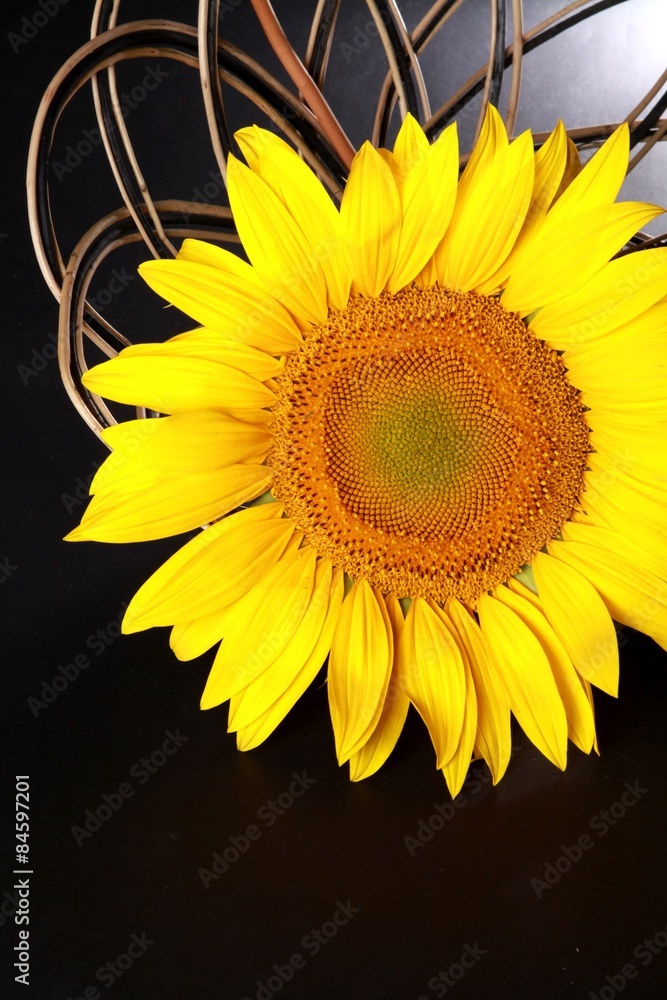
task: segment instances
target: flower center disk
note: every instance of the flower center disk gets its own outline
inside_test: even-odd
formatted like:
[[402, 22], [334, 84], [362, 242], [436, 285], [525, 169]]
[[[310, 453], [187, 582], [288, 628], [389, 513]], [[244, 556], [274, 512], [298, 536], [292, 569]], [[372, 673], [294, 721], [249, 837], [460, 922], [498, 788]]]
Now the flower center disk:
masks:
[[289, 357], [277, 383], [273, 446], [274, 493], [314, 547], [354, 577], [363, 576], [386, 592], [444, 601], [453, 596], [468, 602], [517, 573], [558, 531], [578, 503], [589, 448], [588, 429], [577, 390], [569, 383], [561, 359], [494, 299], [476, 294], [413, 286], [396, 294], [382, 293], [378, 299], [353, 298], [345, 310], [330, 313], [328, 323], [307, 333], [302, 351]]

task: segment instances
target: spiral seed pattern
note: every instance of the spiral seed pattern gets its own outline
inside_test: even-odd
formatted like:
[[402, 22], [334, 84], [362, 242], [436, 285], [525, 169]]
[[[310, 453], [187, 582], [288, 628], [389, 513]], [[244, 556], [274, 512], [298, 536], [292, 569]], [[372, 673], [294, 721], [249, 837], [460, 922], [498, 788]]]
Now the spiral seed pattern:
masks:
[[588, 429], [577, 390], [570, 384], [560, 358], [493, 297], [414, 285], [394, 295], [383, 293], [378, 299], [352, 298], [344, 311], [330, 313], [328, 323], [307, 333], [303, 350], [287, 359], [284, 371], [275, 382], [274, 442], [270, 458], [274, 471], [274, 493], [314, 547], [354, 577], [363, 576], [384, 591], [442, 602], [453, 596], [469, 603], [520, 570], [558, 531], [577, 505], [589, 448]]

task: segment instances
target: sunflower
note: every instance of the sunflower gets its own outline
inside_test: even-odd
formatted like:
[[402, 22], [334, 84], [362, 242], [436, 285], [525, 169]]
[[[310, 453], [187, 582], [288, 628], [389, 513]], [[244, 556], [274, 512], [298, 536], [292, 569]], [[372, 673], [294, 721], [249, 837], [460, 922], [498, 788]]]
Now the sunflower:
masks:
[[496, 783], [509, 765], [511, 714], [541, 753], [563, 770], [568, 738], [585, 753], [597, 749], [591, 685], [616, 696], [619, 666], [614, 620], [645, 632], [667, 649], [665, 466], [660, 446], [665, 424], [664, 330], [667, 323], [667, 249], [615, 256], [660, 209], [640, 202], [615, 203], [628, 161], [628, 126], [621, 126], [583, 168], [561, 122], [536, 153], [530, 131], [510, 142], [497, 110], [491, 108], [460, 180], [456, 126], [449, 126], [431, 146], [414, 118], [406, 117], [392, 151], [365, 144], [356, 155], [338, 210], [311, 168], [277, 136], [254, 126], [236, 135], [248, 165], [229, 157], [229, 200], [248, 261], [211, 244], [187, 239], [176, 260], [147, 262], [139, 270], [152, 289], [202, 325], [165, 343], [134, 345], [85, 374], [84, 385], [102, 397], [159, 411], [161, 419], [127, 421], [102, 432], [112, 451], [91, 484], [92, 503], [68, 539], [125, 542], [163, 537], [205, 526], [143, 584], [126, 611], [123, 632], [170, 625], [175, 656], [191, 660], [221, 641], [201, 701], [207, 710], [229, 700], [229, 727], [243, 751], [259, 745], [278, 725], [328, 660], [328, 696], [338, 759], [356, 781], [375, 772], [390, 756], [412, 703], [425, 723], [452, 796], [458, 794], [472, 759], [485, 759]]

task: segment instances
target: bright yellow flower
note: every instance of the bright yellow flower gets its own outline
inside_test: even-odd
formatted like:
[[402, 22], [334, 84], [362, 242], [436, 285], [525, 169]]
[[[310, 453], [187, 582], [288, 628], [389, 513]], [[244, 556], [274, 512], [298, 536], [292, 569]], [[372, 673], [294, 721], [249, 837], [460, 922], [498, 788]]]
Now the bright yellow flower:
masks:
[[215, 246], [187, 239], [176, 260], [147, 262], [140, 271], [153, 289], [204, 326], [162, 344], [133, 346], [85, 375], [87, 388], [112, 400], [150, 407], [168, 417], [127, 422], [103, 432], [112, 452], [92, 483], [93, 501], [71, 539], [138, 542], [207, 526], [144, 583], [126, 612], [124, 632], [171, 625], [171, 646], [182, 660], [198, 656], [222, 639], [201, 702], [206, 709], [230, 699], [229, 726], [243, 751], [261, 743], [281, 721], [329, 657], [328, 692], [338, 757], [357, 780], [375, 772], [392, 752], [412, 702], [426, 724], [452, 795], [460, 789], [473, 754], [486, 760], [496, 782], [510, 760], [510, 714], [544, 755], [564, 769], [568, 738], [586, 753], [596, 744], [591, 686], [617, 694], [618, 652], [613, 619], [641, 630], [667, 648], [664, 331], [667, 324], [667, 250], [655, 249], [611, 259], [660, 209], [641, 203], [615, 203], [628, 163], [628, 129], [623, 125], [577, 174], [561, 123], [536, 154], [528, 131], [510, 143], [500, 117], [493, 108], [460, 181], [456, 127], [449, 127], [431, 147], [414, 119], [406, 118], [392, 152], [365, 144], [354, 160], [339, 212], [312, 171], [280, 138], [255, 127], [237, 134], [249, 166], [229, 161], [229, 197], [240, 238], [251, 263]]

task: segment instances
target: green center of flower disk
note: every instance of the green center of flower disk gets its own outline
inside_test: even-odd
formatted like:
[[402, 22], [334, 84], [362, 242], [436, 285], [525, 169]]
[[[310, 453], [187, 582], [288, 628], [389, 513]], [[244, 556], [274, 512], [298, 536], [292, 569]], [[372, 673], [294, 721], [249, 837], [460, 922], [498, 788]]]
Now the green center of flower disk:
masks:
[[[511, 425], [503, 413], [494, 410], [488, 390], [476, 383], [473, 371], [462, 371], [459, 360], [447, 352], [416, 352], [388, 358], [374, 358], [351, 364], [335, 379], [331, 403], [325, 415], [325, 427], [330, 446], [329, 471], [337, 483], [341, 502], [368, 524], [403, 535], [410, 533], [425, 538], [461, 529], [460, 518], [466, 517], [466, 528], [491, 501], [511, 473], [506, 461], [511, 449]], [[480, 478], [489, 486], [479, 491]]]
[[384, 292], [377, 299], [353, 298], [345, 310], [330, 313], [328, 323], [307, 332], [303, 351], [289, 357], [277, 384], [273, 445], [274, 493], [320, 554], [331, 558], [354, 578], [363, 575], [385, 592], [443, 600], [455, 596], [467, 602], [517, 573], [558, 531], [578, 504], [589, 447], [588, 430], [578, 392], [569, 382], [561, 359], [493, 297], [413, 286], [393, 295]]

